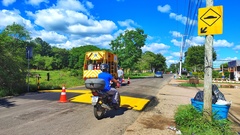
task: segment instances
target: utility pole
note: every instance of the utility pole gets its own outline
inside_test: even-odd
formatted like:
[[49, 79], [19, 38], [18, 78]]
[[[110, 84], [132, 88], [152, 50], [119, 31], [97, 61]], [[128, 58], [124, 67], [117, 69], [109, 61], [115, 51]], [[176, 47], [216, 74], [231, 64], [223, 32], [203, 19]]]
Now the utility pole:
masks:
[[182, 65], [182, 53], [183, 43], [183, 39], [185, 35], [182, 35], [182, 39], [180, 47], [180, 60], [179, 73], [179, 77], [181, 77]]
[[[204, 82], [204, 99], [203, 114], [204, 118], [205, 118], [210, 121], [212, 120], [211, 115], [212, 117], [212, 62], [213, 64], [212, 59], [213, 59], [212, 54], [213, 41], [213, 37], [212, 35], [208, 35], [206, 36], [205, 45], [205, 65]], [[206, 7], [210, 7], [213, 6], [213, 0], [206, 0]]]

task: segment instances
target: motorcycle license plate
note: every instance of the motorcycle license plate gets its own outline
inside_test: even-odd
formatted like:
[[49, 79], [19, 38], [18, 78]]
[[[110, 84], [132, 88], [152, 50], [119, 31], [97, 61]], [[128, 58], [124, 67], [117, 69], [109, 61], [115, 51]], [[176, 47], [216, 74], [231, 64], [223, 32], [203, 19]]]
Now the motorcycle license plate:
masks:
[[96, 104], [98, 100], [98, 96], [92, 96], [92, 105], [96, 105]]

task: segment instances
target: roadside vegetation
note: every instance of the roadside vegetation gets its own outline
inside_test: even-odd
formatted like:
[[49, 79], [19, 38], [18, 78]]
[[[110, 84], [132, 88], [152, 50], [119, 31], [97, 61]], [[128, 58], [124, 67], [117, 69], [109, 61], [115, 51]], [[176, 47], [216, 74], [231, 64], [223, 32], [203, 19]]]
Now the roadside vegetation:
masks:
[[[32, 70], [30, 71], [29, 84], [29, 88], [30, 92], [39, 91], [37, 90], [56, 89], [61, 89], [63, 85], [67, 88], [75, 87], [76, 86], [80, 86], [84, 85], [84, 81], [81, 76], [78, 75], [82, 73], [79, 73], [75, 70], [70, 71], [66, 70], [62, 69], [64, 70], [52, 71], [36, 70]], [[125, 74], [125, 79], [127, 80], [129, 76], [129, 78], [134, 79], [143, 78], [147, 76], [153, 76], [153, 73], [151, 72], [145, 72], [145, 73], [127, 74]], [[27, 77], [27, 81], [28, 83], [28, 79]]]
[[[61, 88], [64, 83], [67, 87], [71, 87], [80, 85], [83, 83], [82, 72], [85, 54], [86, 52], [104, 50], [114, 53], [118, 56], [119, 64], [124, 70], [125, 74], [128, 74], [133, 77], [141, 77], [134, 73], [154, 72], [156, 70], [167, 71], [166, 58], [160, 53], [156, 54], [150, 51], [143, 52], [141, 48], [144, 47], [147, 36], [142, 29], [137, 28], [133, 30], [127, 30], [120, 34], [116, 39], [112, 40], [108, 47], [111, 49], [101, 48], [94, 45], [78, 45], [80, 46], [69, 49], [56, 47], [51, 45], [39, 37], [32, 39], [29, 32], [21, 25], [14, 23], [9, 25], [0, 32], [0, 96], [6, 96], [17, 95], [21, 93], [28, 92], [28, 80], [29, 82], [29, 91], [35, 91], [39, 89], [52, 89]], [[48, 72], [50, 75], [50, 80], [45, 81]], [[39, 79], [36, 75], [40, 75]]]
[[228, 120], [227, 119], [217, 120], [207, 121], [209, 120], [204, 119], [203, 114], [202, 112], [198, 112], [192, 105], [180, 105], [177, 110], [174, 117], [175, 122], [177, 126], [175, 127], [181, 131], [183, 135], [235, 135], [234, 131], [232, 131], [231, 127], [232, 123]]

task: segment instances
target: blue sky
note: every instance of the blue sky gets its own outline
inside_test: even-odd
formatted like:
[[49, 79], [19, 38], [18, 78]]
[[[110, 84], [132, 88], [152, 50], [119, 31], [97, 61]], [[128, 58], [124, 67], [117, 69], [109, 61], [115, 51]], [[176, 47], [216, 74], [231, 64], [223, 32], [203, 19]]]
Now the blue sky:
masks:
[[[77, 47], [90, 44], [95, 45], [101, 48], [109, 48], [110, 41], [115, 39], [118, 35], [128, 29], [142, 28], [148, 36], [145, 46], [142, 48], [144, 52], [147, 51], [151, 51], [155, 53], [161, 53], [167, 60], [167, 65], [179, 62], [180, 56], [180, 46], [182, 43], [182, 36], [184, 39], [185, 43], [183, 47], [183, 54], [189, 46], [196, 45], [201, 45], [205, 43], [205, 36], [198, 36], [197, 29], [198, 29], [197, 20], [198, 13], [195, 11], [196, 7], [206, 7], [206, 0], [199, 0], [199, 3], [195, 0], [154, 0], [150, 1], [144, 0], [86, 0], [2, 0], [0, 4], [0, 30], [13, 23], [14, 22], [23, 25], [30, 32], [33, 39], [37, 37], [41, 38], [52, 46], [69, 49], [73, 47]], [[233, 60], [240, 59], [239, 53], [240, 47], [240, 31], [239, 22], [240, 15], [239, 0], [233, 0], [229, 1], [223, 0], [214, 0], [214, 6], [223, 6], [223, 34], [218, 35], [214, 35], [214, 48], [217, 53], [217, 60], [219, 61], [214, 62], [214, 67], [219, 67], [220, 63], [227, 62], [219, 60]], [[191, 20], [191, 25], [187, 25], [187, 20]], [[187, 10], [191, 8], [190, 15]], [[188, 32], [186, 37], [186, 29]], [[197, 6], [200, 3], [202, 5]]]

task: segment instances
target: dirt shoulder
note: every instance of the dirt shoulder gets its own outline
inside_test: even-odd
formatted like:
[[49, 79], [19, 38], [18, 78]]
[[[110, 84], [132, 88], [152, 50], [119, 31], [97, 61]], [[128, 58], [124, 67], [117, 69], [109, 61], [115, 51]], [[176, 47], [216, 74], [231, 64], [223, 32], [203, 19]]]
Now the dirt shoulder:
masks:
[[[174, 115], [178, 106], [181, 105], [187, 104], [191, 104], [191, 98], [193, 98], [196, 94], [198, 90], [203, 90], [203, 88], [178, 87], [180, 86], [176, 85], [182, 82], [179, 81], [174, 79], [172, 79], [168, 84], [164, 86], [156, 96], [159, 102], [159, 104], [149, 111], [143, 112], [141, 114], [135, 122], [127, 128], [124, 134], [125, 135], [157, 135], [155, 134], [162, 135], [175, 135], [176, 131], [167, 128], [170, 126], [175, 126], [174, 119]], [[221, 88], [220, 91], [224, 94], [226, 99], [233, 102], [231, 107], [230, 108], [230, 114], [231, 114], [236, 117], [235, 119], [239, 120], [240, 116], [237, 114], [236, 110], [240, 109], [239, 95], [240, 97], [239, 91], [240, 89], [236, 90], [237, 89], [231, 89]], [[240, 132], [239, 125], [234, 125], [234, 129]]]

